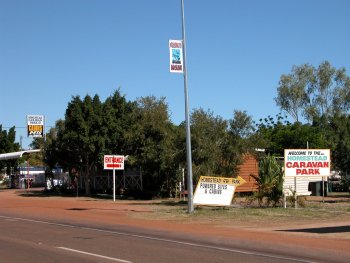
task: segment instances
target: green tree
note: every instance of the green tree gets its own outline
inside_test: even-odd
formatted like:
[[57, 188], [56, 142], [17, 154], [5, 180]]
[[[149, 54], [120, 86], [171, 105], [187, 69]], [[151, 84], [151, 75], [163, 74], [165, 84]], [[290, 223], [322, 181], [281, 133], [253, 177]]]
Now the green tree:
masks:
[[[19, 151], [20, 147], [20, 145], [19, 144], [15, 142], [16, 133], [15, 128], [15, 126], [11, 127], [7, 132], [7, 130], [3, 130], [2, 125], [0, 125], [0, 153], [7, 153], [12, 152]], [[10, 171], [10, 167], [16, 167], [17, 165], [17, 160], [7, 160], [5, 161], [0, 161], [0, 170], [4, 169], [4, 167], [7, 167], [7, 172], [9, 175]]]
[[238, 167], [242, 162], [242, 155], [249, 153], [255, 154], [255, 148], [259, 147], [259, 143], [256, 139], [254, 125], [251, 116], [248, 115], [246, 111], [235, 110], [233, 113], [233, 118], [228, 121], [228, 129], [224, 138], [225, 140], [221, 147], [222, 156], [221, 169], [221, 174], [228, 176], [237, 175], [239, 171]]
[[202, 175], [220, 175], [220, 167], [222, 164], [222, 146], [227, 140], [227, 121], [223, 120], [220, 116], [215, 116], [211, 110], [205, 111], [202, 109], [196, 109], [191, 115], [191, 125], [193, 168], [194, 182]]
[[73, 97], [66, 110], [64, 128], [59, 135], [60, 135], [60, 142], [61, 150], [66, 152], [62, 163], [70, 168], [76, 164], [75, 168], [81, 171], [81, 174], [84, 178], [86, 195], [91, 195], [90, 181], [92, 176], [96, 170], [98, 164], [101, 164], [103, 153], [105, 149], [105, 142], [104, 134], [101, 130], [102, 124], [102, 120], [101, 116], [102, 112], [102, 106], [98, 96], [96, 94], [93, 99], [87, 94], [82, 101], [79, 96]]
[[331, 154], [332, 160], [332, 165], [333, 169], [340, 171], [344, 177], [348, 174], [350, 174], [350, 116], [345, 114], [339, 115], [337, 114], [329, 119], [329, 121], [325, 127], [328, 146], [332, 150]]
[[291, 73], [281, 76], [277, 91], [278, 95], [275, 99], [277, 105], [284, 111], [288, 113], [298, 122], [301, 114], [310, 122], [317, 118], [324, 116], [330, 116], [337, 114], [347, 113], [350, 108], [350, 79], [346, 74], [345, 68], [335, 69], [328, 61], [324, 61], [316, 68], [308, 64], [306, 64], [299, 66], [293, 66]]
[[176, 146], [177, 140], [177, 127], [171, 123], [169, 113], [168, 106], [163, 98], [158, 99], [153, 96], [138, 98], [137, 105], [137, 117], [130, 135], [132, 141], [136, 163], [141, 166], [144, 176], [144, 184], [147, 189], [163, 194], [170, 195], [174, 192], [178, 178], [177, 178], [179, 166], [178, 158], [180, 153]]
[[105, 140], [105, 150], [104, 154], [114, 154], [131, 155], [130, 160], [129, 158], [128, 163], [132, 162], [135, 154], [136, 149], [132, 147], [133, 145], [134, 135], [136, 135], [132, 132], [136, 129], [136, 125], [138, 121], [137, 110], [137, 103], [133, 102], [127, 101], [124, 95], [122, 95], [120, 89], [118, 89], [109, 97], [105, 101], [102, 106], [102, 111], [99, 113], [102, 118], [101, 132], [100, 134], [104, 136]]
[[324, 131], [322, 128], [317, 125], [303, 124], [299, 122], [291, 123], [283, 118], [281, 115], [277, 115], [276, 119], [270, 116], [264, 119], [260, 119], [260, 123], [257, 124], [257, 135], [259, 138], [262, 146], [261, 147], [266, 149], [268, 152], [277, 156], [284, 156], [284, 149], [291, 149], [306, 148], [308, 144], [310, 148], [323, 148], [327, 146], [327, 143]]
[[290, 114], [296, 122], [298, 122], [301, 114], [304, 113], [306, 106], [308, 102], [308, 88], [310, 85], [310, 79], [313, 73], [313, 69], [309, 64], [305, 64], [300, 66], [293, 66], [292, 73], [287, 75], [283, 74], [280, 79], [278, 89], [277, 88], [278, 95], [275, 99], [277, 105], [283, 110]]

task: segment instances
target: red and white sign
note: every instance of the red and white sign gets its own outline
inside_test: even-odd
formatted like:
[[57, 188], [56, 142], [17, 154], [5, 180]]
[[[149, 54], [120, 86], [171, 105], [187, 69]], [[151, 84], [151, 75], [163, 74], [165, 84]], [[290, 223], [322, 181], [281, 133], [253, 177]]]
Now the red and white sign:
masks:
[[120, 155], [104, 155], [104, 169], [111, 170], [115, 169], [116, 170], [124, 170], [124, 156]]
[[285, 162], [284, 168], [285, 172], [285, 176], [302, 176], [306, 177], [311, 176], [318, 176], [322, 177], [330, 175], [331, 162], [330, 157], [330, 149], [285, 149], [285, 154], [284, 158]]

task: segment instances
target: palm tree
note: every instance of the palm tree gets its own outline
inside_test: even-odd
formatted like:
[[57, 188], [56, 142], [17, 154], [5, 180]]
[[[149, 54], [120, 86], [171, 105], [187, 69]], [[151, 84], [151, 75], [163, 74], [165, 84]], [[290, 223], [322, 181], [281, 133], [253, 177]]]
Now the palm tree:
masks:
[[270, 155], [268, 155], [264, 157], [259, 161], [259, 175], [251, 175], [256, 181], [258, 187], [258, 191], [256, 196], [261, 207], [265, 197], [268, 205], [272, 202], [275, 207], [281, 199], [283, 192], [283, 172], [282, 167], [275, 157]]

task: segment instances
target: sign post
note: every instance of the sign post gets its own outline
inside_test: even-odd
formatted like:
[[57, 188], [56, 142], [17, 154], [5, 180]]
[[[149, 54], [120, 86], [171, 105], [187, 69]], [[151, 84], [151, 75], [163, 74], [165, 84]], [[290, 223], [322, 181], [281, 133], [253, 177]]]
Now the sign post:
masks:
[[116, 190], [115, 177], [115, 170], [124, 170], [124, 156], [120, 155], [104, 155], [104, 169], [107, 170], [113, 170], [113, 201], [115, 201]]

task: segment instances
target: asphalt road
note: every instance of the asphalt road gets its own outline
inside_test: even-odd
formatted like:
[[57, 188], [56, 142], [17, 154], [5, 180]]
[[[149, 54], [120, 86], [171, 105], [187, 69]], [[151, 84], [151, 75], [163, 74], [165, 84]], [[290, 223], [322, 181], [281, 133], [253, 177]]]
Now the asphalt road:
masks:
[[243, 262], [247, 263], [276, 262], [323, 262], [319, 260], [313, 260], [249, 250], [244, 250], [203, 241], [188, 241], [184, 238], [179, 239], [172, 237], [155, 235], [151, 233], [138, 233], [129, 229], [110, 229], [100, 226], [82, 226], [70, 224], [65, 224], [7, 216], [0, 216], [0, 263], [17, 262], [35, 263], [40, 262], [68, 262], [72, 263], [79, 262], [150, 262], [154, 263], [159, 262], [192, 262], [210, 263], [217, 262]]

